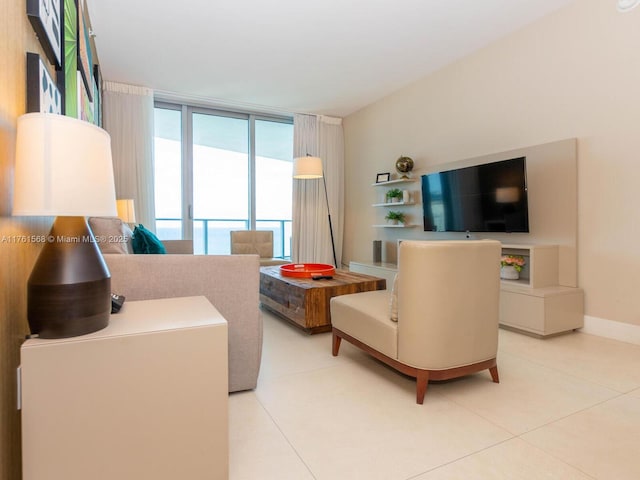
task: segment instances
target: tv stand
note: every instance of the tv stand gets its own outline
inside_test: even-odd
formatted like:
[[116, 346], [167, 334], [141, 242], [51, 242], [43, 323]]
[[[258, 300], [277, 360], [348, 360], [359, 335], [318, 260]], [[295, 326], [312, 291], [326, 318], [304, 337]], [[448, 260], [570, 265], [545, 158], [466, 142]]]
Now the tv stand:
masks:
[[[568, 285], [561, 285], [559, 281], [559, 247], [555, 245], [536, 245], [502, 244], [502, 254], [522, 255], [527, 262], [519, 280], [501, 280], [500, 305], [500, 326], [541, 337], [551, 336], [583, 327], [584, 315], [584, 294], [582, 289]], [[397, 265], [389, 263], [357, 262], [352, 261], [349, 265], [350, 270], [387, 279], [388, 289], [393, 283], [393, 278], [397, 272]]]
[[560, 284], [559, 265], [559, 245], [537, 245], [503, 244], [502, 254], [522, 255], [525, 259], [526, 263], [519, 280], [501, 280], [500, 317], [501, 325], [542, 337], [553, 335], [583, 327], [584, 317], [584, 295], [583, 290], [574, 286]]

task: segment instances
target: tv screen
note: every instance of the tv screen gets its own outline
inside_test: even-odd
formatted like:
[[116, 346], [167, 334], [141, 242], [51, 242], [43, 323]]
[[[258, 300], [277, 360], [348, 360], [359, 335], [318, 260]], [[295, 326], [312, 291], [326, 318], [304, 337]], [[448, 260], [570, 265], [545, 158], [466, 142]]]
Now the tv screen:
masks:
[[526, 174], [526, 157], [512, 159], [434, 173], [422, 176], [422, 189], [424, 224], [424, 231], [461, 232], [529, 232]]

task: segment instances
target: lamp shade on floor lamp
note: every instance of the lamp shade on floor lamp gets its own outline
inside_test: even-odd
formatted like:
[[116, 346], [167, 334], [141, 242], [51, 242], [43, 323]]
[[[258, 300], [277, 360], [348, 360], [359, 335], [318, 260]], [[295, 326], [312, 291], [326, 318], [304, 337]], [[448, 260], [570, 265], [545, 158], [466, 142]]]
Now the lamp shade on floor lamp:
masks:
[[325, 177], [321, 158], [308, 155], [307, 156], [295, 158], [293, 168], [293, 178], [304, 180], [322, 178], [324, 189], [327, 209], [333, 257], [335, 267], [338, 268], [337, 258], [335, 248], [335, 244], [333, 232], [332, 223]]
[[27, 287], [27, 316], [32, 335], [36, 334], [43, 338], [61, 338], [86, 334], [107, 326], [111, 309], [110, 274], [97, 243], [86, 221], [86, 216], [117, 216], [110, 138], [107, 132], [87, 122], [60, 115], [41, 113], [29, 113], [18, 118], [17, 129], [13, 216], [57, 216], [30, 275]]

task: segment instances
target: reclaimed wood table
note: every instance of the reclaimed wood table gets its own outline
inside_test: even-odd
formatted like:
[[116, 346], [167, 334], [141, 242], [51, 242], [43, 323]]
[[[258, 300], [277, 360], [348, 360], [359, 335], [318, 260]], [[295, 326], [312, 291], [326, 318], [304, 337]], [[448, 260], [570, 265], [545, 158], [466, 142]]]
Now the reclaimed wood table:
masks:
[[289, 277], [281, 274], [279, 266], [260, 267], [260, 299], [262, 306], [302, 328], [309, 334], [331, 331], [330, 302], [331, 297], [347, 294], [376, 290], [384, 290], [386, 286], [386, 280], [381, 278], [353, 272], [346, 270], [337, 270], [331, 279], [314, 280], [310, 278]]

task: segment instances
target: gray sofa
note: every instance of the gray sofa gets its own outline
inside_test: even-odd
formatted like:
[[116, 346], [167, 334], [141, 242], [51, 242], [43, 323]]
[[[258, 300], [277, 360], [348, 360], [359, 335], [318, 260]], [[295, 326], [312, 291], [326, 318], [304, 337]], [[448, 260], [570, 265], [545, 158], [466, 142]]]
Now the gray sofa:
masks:
[[124, 295], [127, 301], [204, 295], [228, 321], [229, 385], [230, 392], [255, 388], [260, 367], [262, 344], [262, 318], [259, 309], [259, 257], [255, 255], [227, 255], [223, 256], [104, 254], [111, 276], [112, 292]]
[[[259, 307], [259, 255], [200, 255], [178, 254], [154, 255], [132, 254], [125, 248], [119, 252], [102, 244], [104, 257], [110, 271], [112, 292], [124, 295], [127, 301], [190, 296], [205, 296], [228, 321], [229, 385], [230, 392], [252, 389], [256, 387], [262, 353], [262, 319]], [[90, 220], [94, 235], [113, 235], [112, 230], [105, 232], [106, 226]], [[166, 242], [167, 252], [185, 251], [186, 242]]]

